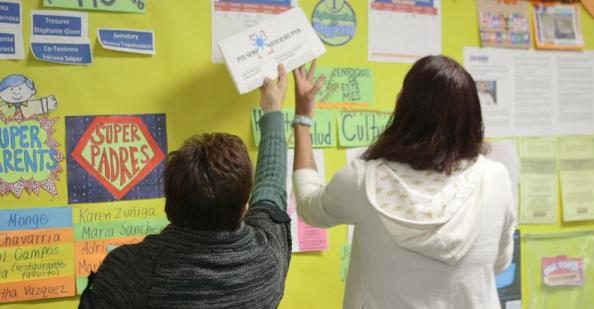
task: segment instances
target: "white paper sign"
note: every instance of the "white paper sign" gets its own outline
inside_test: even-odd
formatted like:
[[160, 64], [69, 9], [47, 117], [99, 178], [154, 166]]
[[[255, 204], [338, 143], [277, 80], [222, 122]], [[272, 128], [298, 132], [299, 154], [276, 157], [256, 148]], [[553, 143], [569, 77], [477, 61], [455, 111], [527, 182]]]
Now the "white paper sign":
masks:
[[325, 53], [325, 48], [309, 22], [302, 9], [294, 8], [283, 13], [268, 19], [257, 25], [219, 42], [219, 47], [222, 53], [229, 71], [237, 88], [242, 95], [261, 86], [265, 77], [277, 78], [277, 65], [282, 63], [288, 72]]
[[532, 51], [466, 47], [464, 51], [464, 66], [475, 80], [481, 105], [486, 137], [536, 136], [586, 134], [594, 134], [594, 51], [564, 52]]
[[297, 6], [297, 0], [211, 0], [212, 47], [212, 63], [223, 63], [224, 60], [217, 44], [222, 40], [257, 24], [271, 17]]

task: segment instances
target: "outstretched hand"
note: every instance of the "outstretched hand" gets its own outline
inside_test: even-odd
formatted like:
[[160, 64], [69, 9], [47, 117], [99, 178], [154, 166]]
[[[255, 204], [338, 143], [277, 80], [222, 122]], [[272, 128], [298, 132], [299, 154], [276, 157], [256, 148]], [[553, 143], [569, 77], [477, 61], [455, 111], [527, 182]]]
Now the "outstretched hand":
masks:
[[283, 65], [279, 63], [278, 68], [278, 78], [276, 82], [269, 78], [265, 78], [263, 84], [260, 88], [261, 97], [260, 100], [260, 106], [264, 113], [276, 111], [280, 111], [285, 98], [287, 87], [287, 74], [285, 69]]
[[316, 60], [313, 60], [310, 67], [309, 71], [306, 72], [304, 65], [293, 71], [295, 82], [295, 114], [309, 117], [313, 117], [315, 106], [315, 99], [325, 80], [325, 75], [320, 76], [314, 83], [315, 70], [316, 68]]

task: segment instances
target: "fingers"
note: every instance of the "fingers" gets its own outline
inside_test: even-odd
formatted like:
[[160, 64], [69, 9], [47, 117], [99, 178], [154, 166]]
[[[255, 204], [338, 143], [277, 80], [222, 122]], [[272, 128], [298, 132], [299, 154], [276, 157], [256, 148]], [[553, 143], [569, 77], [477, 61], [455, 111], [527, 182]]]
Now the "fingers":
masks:
[[318, 93], [322, 87], [324, 83], [326, 78], [324, 74], [317, 79], [317, 80], [314, 86], [311, 91], [314, 95]]
[[305, 78], [306, 76], [306, 74], [305, 65], [301, 65], [303, 66], [300, 66], [298, 70], [299, 70], [300, 78]]
[[278, 66], [278, 79], [277, 81], [278, 85], [281, 89], [285, 89], [287, 86], [287, 74], [284, 65], [280, 64]]
[[316, 60], [314, 59], [311, 63], [311, 65], [309, 70], [307, 74], [307, 77], [308, 81], [313, 81], [313, 79], [315, 74], [316, 66]]
[[297, 68], [298, 69], [293, 70], [293, 72], [295, 79], [301, 79], [302, 77], [302, 67], [304, 66], [301, 66]]
[[263, 81], [263, 83], [261, 87], [260, 86], [260, 91], [264, 91], [270, 87], [272, 83], [272, 81], [269, 77], [265, 77]]

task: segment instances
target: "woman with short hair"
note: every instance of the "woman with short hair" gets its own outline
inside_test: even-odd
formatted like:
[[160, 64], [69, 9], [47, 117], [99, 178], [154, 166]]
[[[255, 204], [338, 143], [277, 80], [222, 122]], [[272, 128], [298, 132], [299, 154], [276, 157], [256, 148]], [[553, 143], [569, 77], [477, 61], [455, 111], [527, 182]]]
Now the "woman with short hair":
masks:
[[196, 135], [186, 140], [181, 148], [169, 154], [164, 174], [165, 211], [171, 223], [160, 234], [147, 236], [141, 243], [121, 246], [110, 253], [103, 261], [96, 274], [90, 274], [88, 285], [80, 299], [80, 308], [276, 308], [282, 297], [291, 255], [290, 219], [287, 214], [286, 177], [286, 158], [287, 148], [283, 126], [283, 115], [280, 110], [285, 97], [287, 80], [284, 68], [280, 65], [278, 83], [266, 79], [261, 89], [260, 105], [265, 115], [260, 119], [261, 140], [254, 184], [252, 177], [252, 165], [245, 145], [238, 136], [222, 133]]
[[349, 271], [344, 299], [344, 308], [500, 308], [495, 282], [495, 274], [504, 270], [511, 261], [516, 217], [509, 176], [504, 166], [483, 157], [483, 127], [480, 104], [475, 83], [466, 70], [452, 59], [441, 56], [428, 56], [417, 61], [406, 76], [392, 117], [385, 130], [361, 158], [336, 173], [327, 186], [315, 170], [307, 118], [313, 117], [315, 96], [321, 87], [323, 78], [314, 83], [315, 63], [307, 73], [303, 67], [294, 72], [296, 83], [296, 115], [305, 120], [295, 125], [295, 153], [293, 181], [299, 216], [308, 224], [319, 227], [329, 227], [341, 224], [351, 224], [355, 226]]

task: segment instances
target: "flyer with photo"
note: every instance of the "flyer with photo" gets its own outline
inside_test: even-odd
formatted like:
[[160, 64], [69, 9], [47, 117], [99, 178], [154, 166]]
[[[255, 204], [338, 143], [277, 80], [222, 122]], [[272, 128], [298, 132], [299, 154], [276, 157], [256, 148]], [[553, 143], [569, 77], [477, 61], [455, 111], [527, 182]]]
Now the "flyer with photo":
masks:
[[563, 50], [574, 49], [581, 49], [585, 46], [581, 28], [579, 16], [579, 9], [577, 4], [570, 5], [564, 4], [539, 4], [534, 6], [534, 27], [536, 32], [535, 39], [536, 47], [544, 49], [559, 49]]

